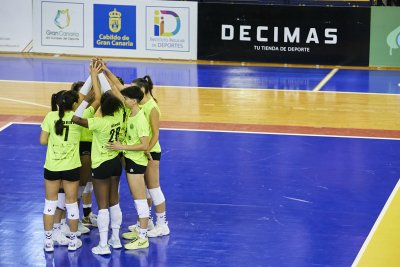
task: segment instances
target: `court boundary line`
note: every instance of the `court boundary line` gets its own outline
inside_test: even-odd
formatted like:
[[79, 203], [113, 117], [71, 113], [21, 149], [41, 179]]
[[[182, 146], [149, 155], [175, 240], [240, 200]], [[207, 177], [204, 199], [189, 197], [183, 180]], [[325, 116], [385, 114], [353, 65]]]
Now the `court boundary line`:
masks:
[[[223, 133], [242, 134], [265, 135], [275, 135], [294, 136], [313, 137], [336, 138], [359, 139], [387, 140], [396, 141], [400, 140], [400, 138], [373, 137], [360, 136], [328, 135], [309, 134], [293, 133], [268, 132], [235, 131], [233, 130], [220, 130], [204, 129], [200, 129], [168, 128], [163, 128], [163, 127], [159, 130], [172, 131], [179, 131], [208, 132]], [[31, 125], [41, 125], [41, 123], [35, 122], [21, 122], [13, 121], [8, 123], [0, 129], [1, 131], [9, 126], [14, 124]]]
[[[306, 89], [302, 90], [294, 89], [290, 89], [268, 88], [244, 88], [222, 87], [213, 87], [191, 86], [185, 86], [163, 85], [155, 85], [154, 88], [169, 88], [186, 89], [209, 90], [235, 90], [258, 91], [273, 91], [292, 92], [296, 92], [301, 93], [299, 92], [310, 93], [330, 93], [341, 94], [372, 95], [386, 95], [399, 96], [399, 94], [389, 93], [384, 93], [364, 92], [342, 91], [328, 91], [322, 90], [314, 91], [314, 89]], [[0, 80], [0, 82], [24, 83], [42, 83], [47, 84], [45, 83], [52, 84], [71, 84], [74, 82], [64, 82], [42, 81], [33, 81], [11, 80]]]
[[323, 86], [325, 86], [326, 83], [338, 72], [339, 68], [334, 68], [316, 85], [312, 91], [316, 92], [320, 91]]
[[384, 206], [375, 222], [368, 235], [364, 242], [355, 259], [352, 265], [350, 266], [354, 267], [358, 266], [359, 263], [366, 250], [381, 222], [386, 214], [387, 211], [392, 203], [392, 202], [400, 187], [400, 178], [399, 178], [394, 189], [392, 191]]

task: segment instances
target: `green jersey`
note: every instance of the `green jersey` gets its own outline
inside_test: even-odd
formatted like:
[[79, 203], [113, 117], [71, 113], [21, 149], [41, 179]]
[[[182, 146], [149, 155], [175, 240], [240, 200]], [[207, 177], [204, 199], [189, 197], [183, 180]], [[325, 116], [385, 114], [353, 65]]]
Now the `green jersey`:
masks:
[[[148, 122], [149, 132], [149, 137], [150, 141], [153, 135], [151, 127], [151, 123], [150, 114], [153, 108], [155, 108], [159, 114], [160, 118], [161, 117], [161, 113], [159, 108], [158, 105], [152, 97], [151, 99], [144, 104], [139, 106], [143, 109], [146, 118]], [[157, 142], [150, 151], [151, 152], [161, 152], [161, 147], [158, 140], [157, 141]]]
[[74, 113], [73, 111], [67, 111], [62, 119], [63, 123], [63, 134], [58, 136], [55, 132], [55, 124], [59, 119], [58, 111], [52, 111], [47, 114], [41, 125], [42, 130], [50, 134], [49, 135], [46, 156], [44, 167], [51, 171], [61, 171], [74, 169], [81, 166], [79, 151], [79, 144], [82, 127], [76, 124], [71, 121]]
[[[87, 128], [83, 127], [82, 130], [80, 141], [87, 142], [92, 142], [92, 137], [93, 135], [91, 131]], [[83, 118], [89, 119], [87, 118], [93, 118], [95, 113], [95, 109], [91, 106], [87, 108], [86, 108], [83, 113]]]
[[119, 141], [123, 144], [126, 136], [126, 125], [127, 119], [130, 115], [130, 111], [131, 112], [129, 108], [127, 108], [124, 106], [125, 107], [119, 110], [119, 111], [114, 114], [114, 116], [119, 116], [122, 118], [123, 122], [123, 123], [120, 130], [119, 137]]
[[[143, 110], [140, 110], [136, 115], [132, 117], [128, 117], [127, 122], [127, 133], [125, 141], [125, 145], [133, 145], [141, 143], [140, 138], [145, 136], [147, 137], [149, 136], [148, 123], [145, 117]], [[128, 151], [124, 151], [124, 156], [130, 159], [136, 163], [140, 165], [147, 166], [148, 160], [145, 154], [145, 151], [132, 151], [126, 150]]]
[[[111, 150], [106, 148], [107, 143], [117, 141], [119, 137], [120, 132], [123, 122], [121, 116], [106, 116], [104, 117], [96, 117], [88, 119], [88, 128], [93, 132], [92, 147], [91, 156], [92, 164], [92, 168], [96, 168], [104, 162], [111, 159], [115, 158], [120, 152], [116, 150]], [[117, 115], [117, 112], [114, 114]]]

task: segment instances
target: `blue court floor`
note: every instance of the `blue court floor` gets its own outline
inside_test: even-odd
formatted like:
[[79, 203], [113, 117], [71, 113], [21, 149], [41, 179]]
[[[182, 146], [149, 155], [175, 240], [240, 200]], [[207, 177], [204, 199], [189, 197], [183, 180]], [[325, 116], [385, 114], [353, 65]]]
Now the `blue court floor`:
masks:
[[[44, 203], [43, 168], [46, 147], [39, 145], [40, 125], [13, 124], [0, 131], [0, 175], [2, 183], [0, 190], [0, 266], [167, 266], [171, 267], [240, 266], [350, 266], [355, 258], [376, 219], [398, 180], [400, 142], [396, 140], [240, 133], [172, 130], [162, 130], [159, 138], [164, 151], [161, 163], [161, 181], [167, 200], [168, 217], [171, 230], [170, 236], [152, 239], [148, 249], [134, 252], [115, 249], [110, 257], [94, 256], [89, 250], [97, 243], [99, 238], [97, 229], [82, 238], [84, 244], [83, 248], [73, 253], [67, 252], [66, 248], [56, 248], [55, 253], [46, 256], [42, 248], [43, 235], [42, 212]], [[124, 176], [121, 183], [121, 205], [123, 213], [123, 230], [135, 220], [135, 211]]]
[[[275, 67], [253, 66], [211, 65], [202, 64], [154, 62], [125, 62], [114, 60], [109, 62], [109, 68], [128, 83], [134, 79], [146, 75], [150, 75], [157, 86], [174, 86], [220, 88], [278, 89], [293, 90], [313, 90], [317, 85], [332, 69]], [[56, 57], [52, 59], [33, 58], [0, 57], [0, 80], [44, 81], [53, 82], [74, 82], [78, 80], [85, 81], [88, 76], [88, 60], [61, 59]], [[321, 91], [351, 92], [393, 94], [400, 94], [400, 70], [352, 70], [340, 69], [321, 89]]]

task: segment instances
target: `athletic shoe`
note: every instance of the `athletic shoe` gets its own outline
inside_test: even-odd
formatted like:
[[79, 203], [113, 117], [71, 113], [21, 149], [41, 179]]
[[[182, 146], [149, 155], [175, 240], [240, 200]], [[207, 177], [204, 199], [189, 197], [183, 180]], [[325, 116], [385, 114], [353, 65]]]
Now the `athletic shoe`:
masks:
[[122, 246], [121, 242], [119, 238], [118, 239], [111, 237], [108, 241], [108, 243], [112, 248], [117, 249], [122, 248]]
[[[154, 225], [153, 221], [149, 219], [148, 224], [148, 231], [153, 230], [155, 226]], [[138, 223], [133, 225], [128, 226], [128, 229], [131, 231], [137, 230], [138, 226], [139, 227]]]
[[81, 247], [82, 245], [82, 241], [78, 238], [73, 239], [75, 240], [70, 240], [68, 247], [68, 251], [75, 251]]
[[170, 230], [168, 226], [168, 224], [156, 224], [156, 225], [153, 230], [147, 232], [148, 237], [158, 237], [168, 235], [170, 234]]
[[82, 222], [80, 220], [78, 223], [78, 231], [82, 234], [86, 234], [90, 232], [90, 229], [88, 227], [84, 226]]
[[111, 254], [111, 251], [108, 245], [107, 245], [104, 247], [103, 248], [100, 244], [97, 246], [92, 248], [92, 253], [99, 255], [104, 255]]
[[53, 252], [54, 250], [54, 244], [53, 240], [45, 240], [44, 247], [44, 251], [47, 252]]
[[130, 242], [124, 245], [125, 249], [130, 250], [146, 248], [150, 247], [149, 246], [149, 242], [147, 237], [144, 239], [143, 239], [139, 237], [137, 239], [133, 240]]
[[[70, 235], [70, 229], [68, 225], [69, 224], [61, 224], [60, 228], [62, 233], [63, 234], [67, 237], [71, 236]], [[77, 231], [76, 235], [77, 237], [81, 236], [81, 232], [79, 231]]]
[[91, 212], [88, 216], [82, 218], [82, 224], [86, 226], [90, 226], [97, 227], [97, 215], [96, 215]]
[[65, 236], [61, 231], [62, 230], [54, 230], [53, 233], [52, 237], [55, 244], [56, 245], [63, 246], [67, 246], [69, 244], [70, 240], [70, 239]]
[[132, 231], [128, 232], [122, 234], [122, 237], [125, 239], [131, 240], [135, 240], [137, 239], [139, 234], [137, 230]]

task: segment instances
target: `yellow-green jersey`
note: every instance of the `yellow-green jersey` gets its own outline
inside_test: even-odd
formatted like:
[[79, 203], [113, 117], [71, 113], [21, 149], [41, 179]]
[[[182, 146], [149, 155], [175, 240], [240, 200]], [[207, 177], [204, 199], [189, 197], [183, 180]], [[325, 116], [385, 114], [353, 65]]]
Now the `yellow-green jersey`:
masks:
[[[150, 115], [153, 108], [155, 108], [159, 114], [160, 118], [161, 117], [161, 113], [157, 103], [156, 102], [153, 98], [151, 98], [144, 104], [139, 106], [143, 109], [146, 118], [148, 122], [149, 132], [149, 139], [150, 141], [153, 135], [151, 127], [151, 122]], [[161, 151], [161, 147], [158, 140], [157, 141], [157, 142], [150, 151], [151, 152], [156, 152], [160, 153]]]
[[[121, 129], [123, 122], [121, 116], [106, 116], [104, 117], [96, 117], [88, 119], [88, 129], [93, 132], [92, 146], [91, 155], [92, 164], [92, 168], [96, 168], [104, 162], [111, 159], [115, 158], [120, 152], [116, 150], [111, 150], [106, 148], [107, 143], [112, 142], [118, 141]], [[117, 113], [114, 114], [117, 115]]]
[[[91, 131], [87, 128], [83, 127], [81, 135], [81, 137], [80, 141], [85, 142], [92, 142], [92, 138], [93, 136], [92, 131]], [[95, 113], [95, 109], [91, 106], [84, 110], [83, 115], [82, 117], [87, 119], [89, 118], [93, 118]]]
[[49, 133], [46, 156], [44, 167], [50, 171], [61, 171], [74, 169], [81, 166], [79, 151], [79, 145], [82, 127], [76, 124], [71, 121], [74, 113], [73, 111], [67, 111], [62, 119], [63, 123], [63, 134], [58, 136], [55, 132], [55, 124], [59, 119], [58, 111], [52, 111], [47, 114], [41, 125], [42, 130]]
[[119, 136], [119, 141], [123, 144], [126, 136], [126, 126], [127, 120], [131, 113], [131, 110], [125, 106], [122, 108], [113, 115], [115, 116], [119, 116], [122, 118], [123, 122], [123, 124], [122, 124]]
[[[149, 131], [147, 119], [145, 117], [143, 110], [140, 110], [136, 115], [132, 117], [128, 117], [127, 122], [127, 132], [125, 142], [126, 145], [133, 145], [141, 143], [140, 138], [149, 136]], [[132, 151], [126, 150], [124, 152], [124, 156], [129, 159], [140, 165], [147, 166], [148, 160], [145, 154], [145, 151]]]

